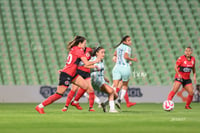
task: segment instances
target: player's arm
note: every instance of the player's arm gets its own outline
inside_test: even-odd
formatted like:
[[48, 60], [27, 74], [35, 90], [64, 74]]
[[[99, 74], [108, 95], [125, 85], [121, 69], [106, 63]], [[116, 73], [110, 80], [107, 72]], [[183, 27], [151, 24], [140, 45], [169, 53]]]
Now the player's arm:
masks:
[[192, 71], [193, 69], [193, 76], [194, 84], [196, 84], [196, 69], [194, 64]]
[[174, 70], [175, 68], [175, 71], [178, 75], [179, 78], [183, 78], [182, 77], [178, 70], [179, 67], [176, 63]]
[[128, 53], [125, 53], [124, 56], [125, 59], [131, 61], [137, 62], [138, 60], [136, 57], [134, 58], [129, 57]]
[[92, 69], [97, 68], [97, 71], [99, 69], [97, 65], [85, 65], [83, 66], [89, 69]]
[[116, 63], [117, 57], [117, 52], [115, 51], [113, 56], [112, 61]]
[[84, 57], [81, 57], [81, 59], [85, 65], [86, 66], [92, 65], [99, 62], [100, 61], [97, 57], [96, 60], [92, 61], [88, 61], [86, 57], [82, 56]]

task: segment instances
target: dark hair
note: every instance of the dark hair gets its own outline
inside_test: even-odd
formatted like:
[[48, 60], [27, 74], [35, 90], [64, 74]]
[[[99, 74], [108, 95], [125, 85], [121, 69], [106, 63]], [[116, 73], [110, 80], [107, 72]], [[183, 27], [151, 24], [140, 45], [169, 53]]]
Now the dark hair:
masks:
[[101, 46], [97, 46], [99, 47], [94, 48], [92, 55], [92, 56], [96, 56], [96, 53], [100, 51], [101, 49], [105, 49]]
[[76, 46], [81, 42], [82, 43], [86, 40], [85, 37], [79, 36], [75, 36], [74, 40], [68, 43], [67, 48], [67, 50], [69, 50], [73, 47]]
[[125, 36], [121, 39], [120, 43], [119, 43], [115, 46], [113, 47], [116, 48], [124, 41], [126, 41], [127, 38], [131, 36], [127, 35]]
[[191, 46], [188, 46], [187, 48], [186, 46], [186, 50], [188, 48], [192, 50], [193, 50]]

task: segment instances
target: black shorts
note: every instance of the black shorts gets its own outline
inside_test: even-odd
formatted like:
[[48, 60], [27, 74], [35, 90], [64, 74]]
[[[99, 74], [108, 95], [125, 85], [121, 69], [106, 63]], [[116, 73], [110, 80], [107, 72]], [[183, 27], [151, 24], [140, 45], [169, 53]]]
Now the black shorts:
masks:
[[73, 77], [64, 72], [62, 72], [60, 73], [59, 82], [59, 86], [62, 85], [68, 87], [69, 87], [69, 86], [73, 80], [74, 79], [76, 78], [78, 74], [74, 74], [76, 75], [74, 76]]
[[85, 79], [90, 78], [90, 73], [77, 69], [76, 75], [77, 73], [79, 75]]
[[192, 84], [192, 80], [190, 79], [183, 79], [175, 78], [175, 81], [177, 81], [181, 83], [183, 87], [189, 84]]

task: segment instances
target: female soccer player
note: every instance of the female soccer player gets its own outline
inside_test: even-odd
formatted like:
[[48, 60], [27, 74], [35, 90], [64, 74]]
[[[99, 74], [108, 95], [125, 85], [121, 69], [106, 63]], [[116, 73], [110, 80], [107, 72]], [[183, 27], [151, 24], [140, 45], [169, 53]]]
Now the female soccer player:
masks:
[[[81, 61], [79, 64], [77, 71], [77, 74], [81, 76], [82, 76], [83, 79], [85, 79], [90, 87], [89, 88], [87, 91], [89, 95], [89, 111], [96, 111], [93, 108], [94, 100], [95, 96], [97, 98], [94, 93], [93, 86], [92, 88], [90, 74], [90, 69], [85, 67], [84, 66], [83, 62]], [[70, 91], [67, 97], [66, 103], [64, 108], [62, 110], [63, 112], [67, 111], [68, 107], [70, 103], [71, 102], [71, 105], [76, 107], [77, 109], [82, 110], [82, 108], [79, 104], [78, 102], [80, 98], [86, 91], [85, 89], [79, 88], [80, 87], [74, 84], [73, 83]], [[85, 57], [88, 59], [86, 60], [90, 60], [92, 52], [92, 49], [88, 47], [86, 47], [84, 51]], [[76, 91], [77, 91], [78, 89], [78, 91], [75, 98], [72, 102], [71, 101], [73, 97]], [[91, 89], [93, 90], [90, 90]]]
[[[93, 65], [97, 66], [97, 68], [92, 69], [91, 72], [91, 76], [92, 84], [94, 88], [98, 88], [102, 91], [108, 94], [108, 97], [110, 109], [109, 112], [114, 113], [119, 112], [115, 109], [114, 98], [115, 100], [118, 96], [117, 94], [112, 87], [109, 86], [107, 82], [109, 81], [105, 76], [104, 78], [104, 73], [105, 67], [104, 69], [104, 64], [103, 60], [105, 55], [105, 50], [104, 48], [99, 46], [100, 47], [98, 47], [94, 50], [92, 59], [91, 59], [92, 61], [97, 60], [95, 59], [101, 60], [101, 61]], [[106, 111], [105, 107], [106, 106], [102, 105], [104, 112]]]
[[[69, 52], [66, 64], [64, 68], [62, 70], [60, 74], [59, 80], [59, 84], [57, 88], [56, 93], [52, 95], [42, 102], [41, 104], [37, 105], [35, 109], [41, 114], [43, 114], [45, 113], [43, 108], [48, 105], [61, 98], [64, 93], [71, 83], [71, 82], [75, 84], [84, 89], [89, 89], [88, 83], [80, 76], [76, 74], [77, 69], [80, 61], [84, 61], [82, 62], [87, 65], [91, 65], [96, 63], [100, 61], [98, 59], [94, 61], [88, 61], [84, 54], [84, 50], [86, 46], [86, 40], [84, 37], [80, 36], [76, 36], [74, 40], [68, 43], [67, 49], [68, 47]], [[91, 88], [90, 90], [92, 90]]]
[[[127, 90], [124, 96], [124, 98], [126, 102], [126, 106], [129, 107], [134, 106], [136, 103], [135, 102], [133, 103], [129, 101], [128, 91]], [[118, 94], [121, 89], [123, 85], [123, 81], [121, 80], [120, 80], [116, 89], [116, 91]], [[116, 56], [113, 56], [113, 62], [117, 63], [116, 62], [117, 58]], [[131, 65], [131, 62], [128, 63]]]
[[192, 48], [191, 47], [187, 47], [185, 50], [185, 55], [180, 56], [176, 62], [175, 69], [176, 74], [175, 75], [175, 79], [173, 87], [171, 91], [168, 96], [168, 100], [172, 100], [174, 96], [177, 92], [179, 89], [181, 85], [185, 88], [188, 93], [188, 95], [186, 103], [185, 109], [193, 109], [190, 106], [191, 103], [193, 98], [194, 93], [193, 91], [192, 80], [190, 78], [190, 74], [192, 70], [193, 72], [194, 84], [196, 84], [196, 74], [195, 63], [195, 59], [192, 55], [191, 57], [192, 52]]
[[123, 37], [120, 43], [116, 46], [116, 50], [114, 54], [117, 58], [116, 63], [112, 71], [113, 81], [113, 87], [116, 88], [117, 88], [120, 81], [122, 80], [123, 83], [122, 88], [121, 95], [120, 95], [118, 100], [116, 101], [119, 103], [121, 103], [121, 101], [124, 97], [127, 91], [128, 87], [129, 78], [131, 73], [131, 70], [130, 66], [129, 61], [132, 61], [136, 62], [139, 60], [135, 57], [136, 58], [132, 58], [130, 57], [131, 53], [131, 47], [130, 47], [132, 44], [130, 36], [127, 35]]

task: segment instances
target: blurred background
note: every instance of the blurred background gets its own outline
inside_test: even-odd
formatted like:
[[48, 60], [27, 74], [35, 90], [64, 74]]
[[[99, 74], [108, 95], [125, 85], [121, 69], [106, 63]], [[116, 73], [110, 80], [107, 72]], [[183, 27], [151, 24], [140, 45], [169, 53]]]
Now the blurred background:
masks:
[[147, 86], [156, 85], [164, 86], [168, 85], [172, 85], [175, 72], [173, 68], [178, 57], [184, 54], [184, 50], [187, 46], [191, 46], [194, 50], [193, 55], [196, 59], [197, 83], [200, 83], [200, 69], [200, 4], [199, 0], [0, 0], [0, 85], [57, 85], [59, 75], [58, 70], [64, 67], [67, 56], [66, 44], [73, 39], [75, 35], [86, 36], [88, 46], [93, 47], [101, 44], [106, 50], [105, 64], [107, 71], [106, 75], [111, 81], [112, 77], [111, 72], [114, 64], [111, 60], [114, 52], [114, 46], [118, 44], [123, 36], [130, 35], [132, 39], [132, 56], [136, 56], [140, 61], [132, 64], [133, 73], [130, 80], [129, 85], [143, 85]]

